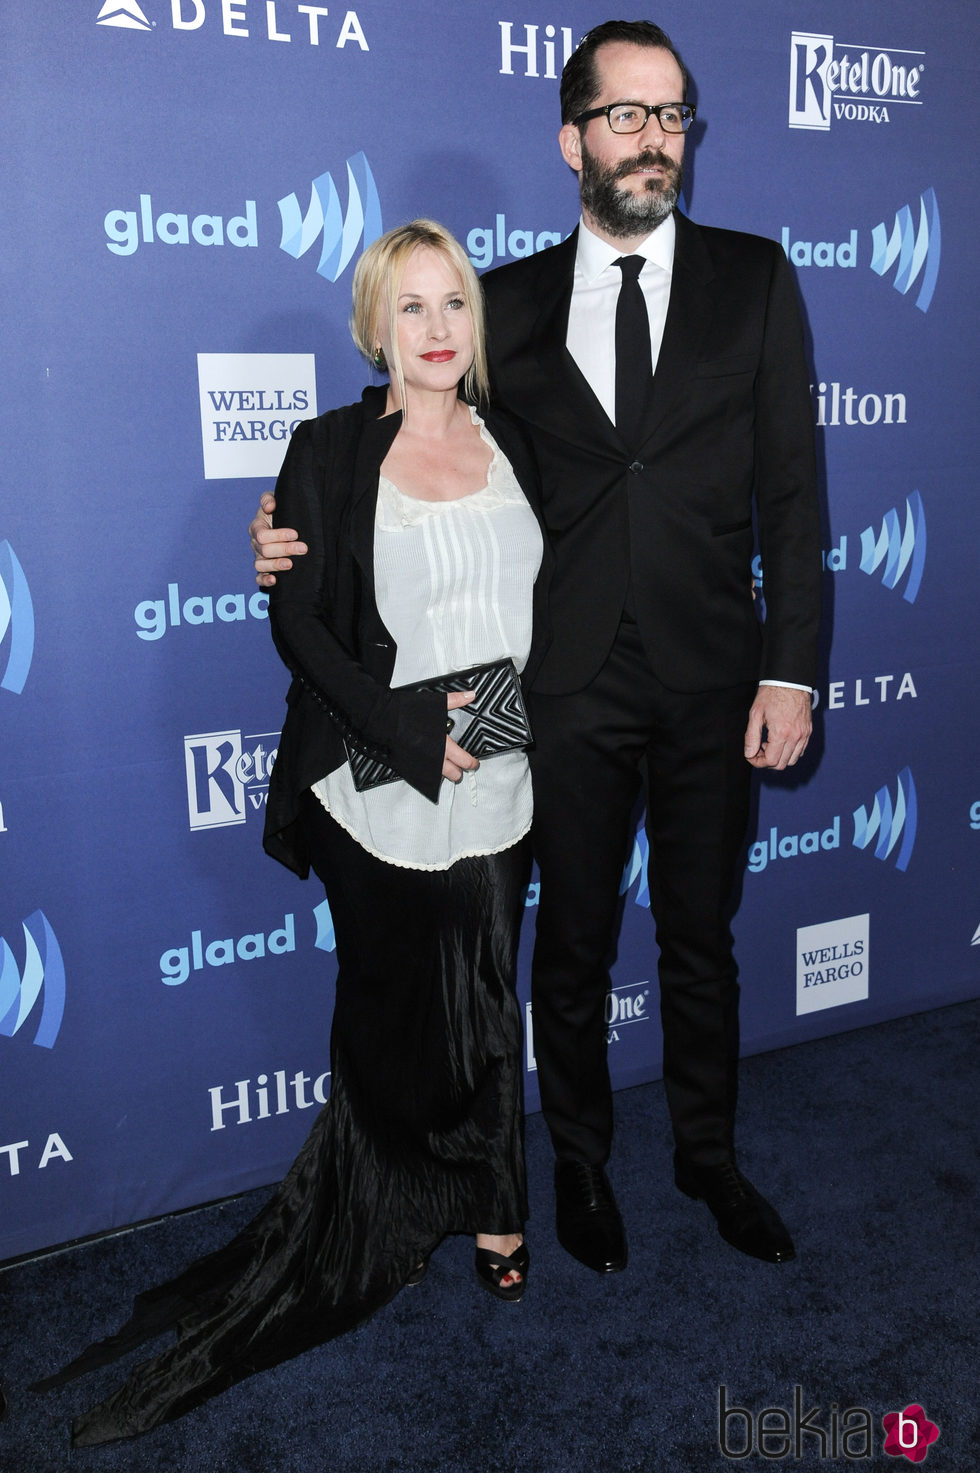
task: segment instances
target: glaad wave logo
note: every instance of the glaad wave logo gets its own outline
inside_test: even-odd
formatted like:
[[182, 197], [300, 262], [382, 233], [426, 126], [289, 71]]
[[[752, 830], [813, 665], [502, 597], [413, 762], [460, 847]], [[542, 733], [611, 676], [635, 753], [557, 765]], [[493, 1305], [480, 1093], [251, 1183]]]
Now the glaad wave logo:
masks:
[[930, 187], [920, 197], [918, 232], [913, 229], [911, 208], [906, 204], [896, 214], [891, 234], [883, 221], [872, 229], [873, 253], [871, 268], [881, 277], [898, 261], [893, 287], [903, 295], [907, 294], [922, 272], [922, 280], [915, 306], [926, 313], [932, 300], [938, 274], [941, 252], [941, 230], [938, 206], [934, 190]]
[[325, 899], [315, 907], [313, 912], [317, 925], [317, 932], [314, 944], [315, 948], [328, 952], [336, 950], [336, 940], [334, 924], [328, 901]]
[[633, 902], [642, 907], [649, 907], [650, 901], [648, 878], [649, 844], [643, 820], [635, 832], [632, 852], [624, 868], [619, 890], [621, 896], [626, 894], [633, 884], [638, 884]]
[[295, 192], [278, 201], [282, 225], [280, 248], [296, 259], [305, 254], [322, 232], [323, 238], [317, 273], [335, 283], [350, 261], [362, 236], [365, 248], [382, 234], [382, 218], [378, 190], [366, 156], [362, 150], [347, 161], [348, 189], [347, 215], [342, 218], [339, 196], [330, 172], [321, 173], [312, 183], [309, 209], [303, 217]]
[[[941, 259], [941, 225], [935, 191], [930, 187], [920, 197], [919, 222], [917, 231], [913, 226], [912, 209], [907, 205], [898, 210], [890, 233], [884, 221], [872, 228], [870, 268], [881, 278], [896, 265], [894, 288], [906, 296], [921, 275], [921, 286], [915, 304], [923, 313], [929, 309], [936, 286]], [[781, 244], [789, 261], [798, 268], [837, 269], [857, 270], [860, 236], [858, 227], [850, 227], [845, 240], [813, 240], [795, 236], [792, 227], [783, 225], [780, 234]]]
[[58, 1036], [64, 1013], [66, 986], [64, 963], [57, 939], [44, 913], [37, 909], [22, 924], [25, 937], [25, 962], [22, 976], [19, 970], [12, 951], [5, 939], [0, 936], [0, 1036], [11, 1037], [18, 1032], [34, 1008], [43, 986], [43, 1004], [33, 1043], [51, 1049]]
[[920, 494], [916, 489], [906, 499], [906, 513], [904, 531], [901, 527], [898, 509], [892, 508], [883, 517], [880, 531], [877, 535], [871, 525], [861, 533], [861, 549], [860, 570], [871, 576], [884, 563], [881, 581], [885, 589], [894, 590], [903, 574], [908, 570], [908, 577], [902, 596], [905, 601], [914, 603], [920, 587], [925, 561], [927, 540], [925, 516]]
[[[0, 687], [19, 695], [23, 691], [33, 658], [35, 625], [33, 606], [27, 581], [20, 563], [9, 542], [3, 539], [0, 543], [0, 672]], [[5, 666], [3, 662], [3, 647], [9, 633]]]
[[136, 0], [105, 0], [97, 18], [97, 24], [146, 31], [150, 31], [152, 27]]
[[903, 872], [907, 869], [913, 850], [917, 827], [917, 797], [911, 770], [906, 766], [898, 775], [894, 804], [887, 786], [883, 786], [876, 792], [870, 812], [863, 806], [854, 810], [854, 846], [864, 850], [877, 839], [874, 850], [875, 858], [884, 861], [890, 857], [901, 839], [901, 843], [894, 861], [896, 869]]

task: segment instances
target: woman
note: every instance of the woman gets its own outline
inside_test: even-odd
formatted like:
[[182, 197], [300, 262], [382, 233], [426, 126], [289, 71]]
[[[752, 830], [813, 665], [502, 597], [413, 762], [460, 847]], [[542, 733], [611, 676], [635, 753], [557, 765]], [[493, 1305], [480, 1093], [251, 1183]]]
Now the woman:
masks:
[[[384, 235], [365, 252], [354, 275], [352, 333], [359, 348], [377, 367], [392, 366], [388, 387], [366, 389], [361, 402], [298, 426], [275, 489], [280, 515], [298, 530], [311, 551], [269, 602], [273, 638], [294, 679], [268, 799], [265, 849], [305, 878], [311, 866], [325, 885], [337, 937], [338, 978], [331, 1042], [331, 1096], [282, 1186], [238, 1238], [170, 1283], [139, 1297], [130, 1324], [44, 1385], [59, 1384], [173, 1326], [182, 1333], [176, 1346], [138, 1367], [119, 1391], [73, 1423], [74, 1444], [90, 1445], [140, 1433], [182, 1413], [254, 1371], [277, 1363], [356, 1325], [424, 1273], [429, 1255], [447, 1232], [475, 1233], [478, 1282], [504, 1300], [520, 1299], [530, 1263], [522, 1235], [526, 1206], [521, 1130], [521, 1021], [514, 985], [532, 806], [526, 755], [515, 749], [481, 765], [452, 739], [452, 713], [473, 698], [399, 687], [509, 657], [530, 671], [540, 657], [540, 633], [532, 640], [532, 597], [541, 602], [542, 533], [524, 492], [535, 495], [533, 467], [519, 430], [489, 410], [484, 421], [469, 401], [485, 399], [487, 379], [480, 286], [464, 251], [442, 227], [422, 219]], [[393, 767], [399, 780], [358, 792], [344, 741]]]

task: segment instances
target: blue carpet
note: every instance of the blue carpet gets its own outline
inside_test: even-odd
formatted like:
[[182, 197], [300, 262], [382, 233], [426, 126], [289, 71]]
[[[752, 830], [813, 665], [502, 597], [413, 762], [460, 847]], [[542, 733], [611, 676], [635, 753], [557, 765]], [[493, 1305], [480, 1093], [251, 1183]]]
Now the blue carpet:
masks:
[[[468, 1240], [448, 1239], [434, 1257], [429, 1275], [357, 1332], [233, 1388], [219, 1399], [136, 1442], [70, 1453], [69, 1417], [116, 1384], [118, 1366], [40, 1398], [25, 1388], [126, 1317], [132, 1295], [224, 1241], [255, 1211], [262, 1192], [12, 1268], [0, 1275], [3, 1377], [10, 1405], [0, 1429], [1, 1473], [163, 1469], [184, 1473], [649, 1473], [710, 1473], [731, 1468], [907, 1468], [912, 1462], [883, 1454], [882, 1415], [918, 1402], [941, 1431], [923, 1466], [935, 1473], [973, 1473], [980, 1468], [978, 1241], [980, 1003], [970, 1002], [743, 1061], [739, 1122], [742, 1167], [778, 1206], [797, 1240], [798, 1261], [776, 1267], [748, 1260], [721, 1242], [705, 1209], [678, 1194], [671, 1182], [669, 1127], [659, 1084], [618, 1093], [615, 1154], [609, 1170], [626, 1219], [631, 1255], [627, 1272], [599, 1279], [566, 1256], [553, 1238], [550, 1147], [539, 1115], [528, 1121], [532, 1265], [527, 1298], [518, 1306], [500, 1304], [477, 1287]], [[719, 1443], [719, 1389], [752, 1416], [753, 1447], [758, 1449], [758, 1414], [767, 1407], [793, 1411], [794, 1386], [823, 1434], [800, 1432], [800, 1456], [777, 1437], [745, 1458], [726, 1455]], [[856, 1461], [833, 1443], [847, 1408], [867, 1409], [873, 1424], [873, 1458]], [[726, 1423], [729, 1455], [746, 1448], [747, 1419], [736, 1415]]]

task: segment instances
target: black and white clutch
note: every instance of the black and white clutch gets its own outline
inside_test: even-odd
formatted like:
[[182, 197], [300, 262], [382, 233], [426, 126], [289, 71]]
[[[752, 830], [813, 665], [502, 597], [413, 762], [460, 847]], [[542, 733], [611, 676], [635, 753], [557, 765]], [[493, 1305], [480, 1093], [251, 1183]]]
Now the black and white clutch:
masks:
[[[458, 744], [481, 761], [499, 754], [526, 746], [532, 741], [532, 735], [517, 671], [512, 660], [506, 659], [414, 683], [400, 689], [447, 694], [454, 691], [475, 691], [474, 700], [466, 706], [447, 713], [449, 733]], [[344, 741], [356, 790], [362, 791], [398, 780], [400, 775], [382, 761], [359, 750], [349, 741]]]

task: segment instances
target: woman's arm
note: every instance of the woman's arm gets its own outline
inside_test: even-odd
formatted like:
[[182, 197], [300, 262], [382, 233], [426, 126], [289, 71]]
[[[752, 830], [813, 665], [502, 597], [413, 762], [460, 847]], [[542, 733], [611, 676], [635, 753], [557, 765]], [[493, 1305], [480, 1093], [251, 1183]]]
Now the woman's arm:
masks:
[[[292, 673], [328, 713], [341, 734], [388, 763], [424, 795], [436, 801], [446, 756], [446, 700], [438, 694], [394, 690], [373, 675], [337, 635], [328, 595], [328, 550], [324, 544], [324, 489], [314, 450], [314, 422], [299, 425], [289, 445], [275, 491], [278, 519], [297, 531], [310, 550], [271, 592], [269, 609], [272, 634], [279, 654]], [[329, 560], [354, 556], [351, 548], [329, 549]]]

